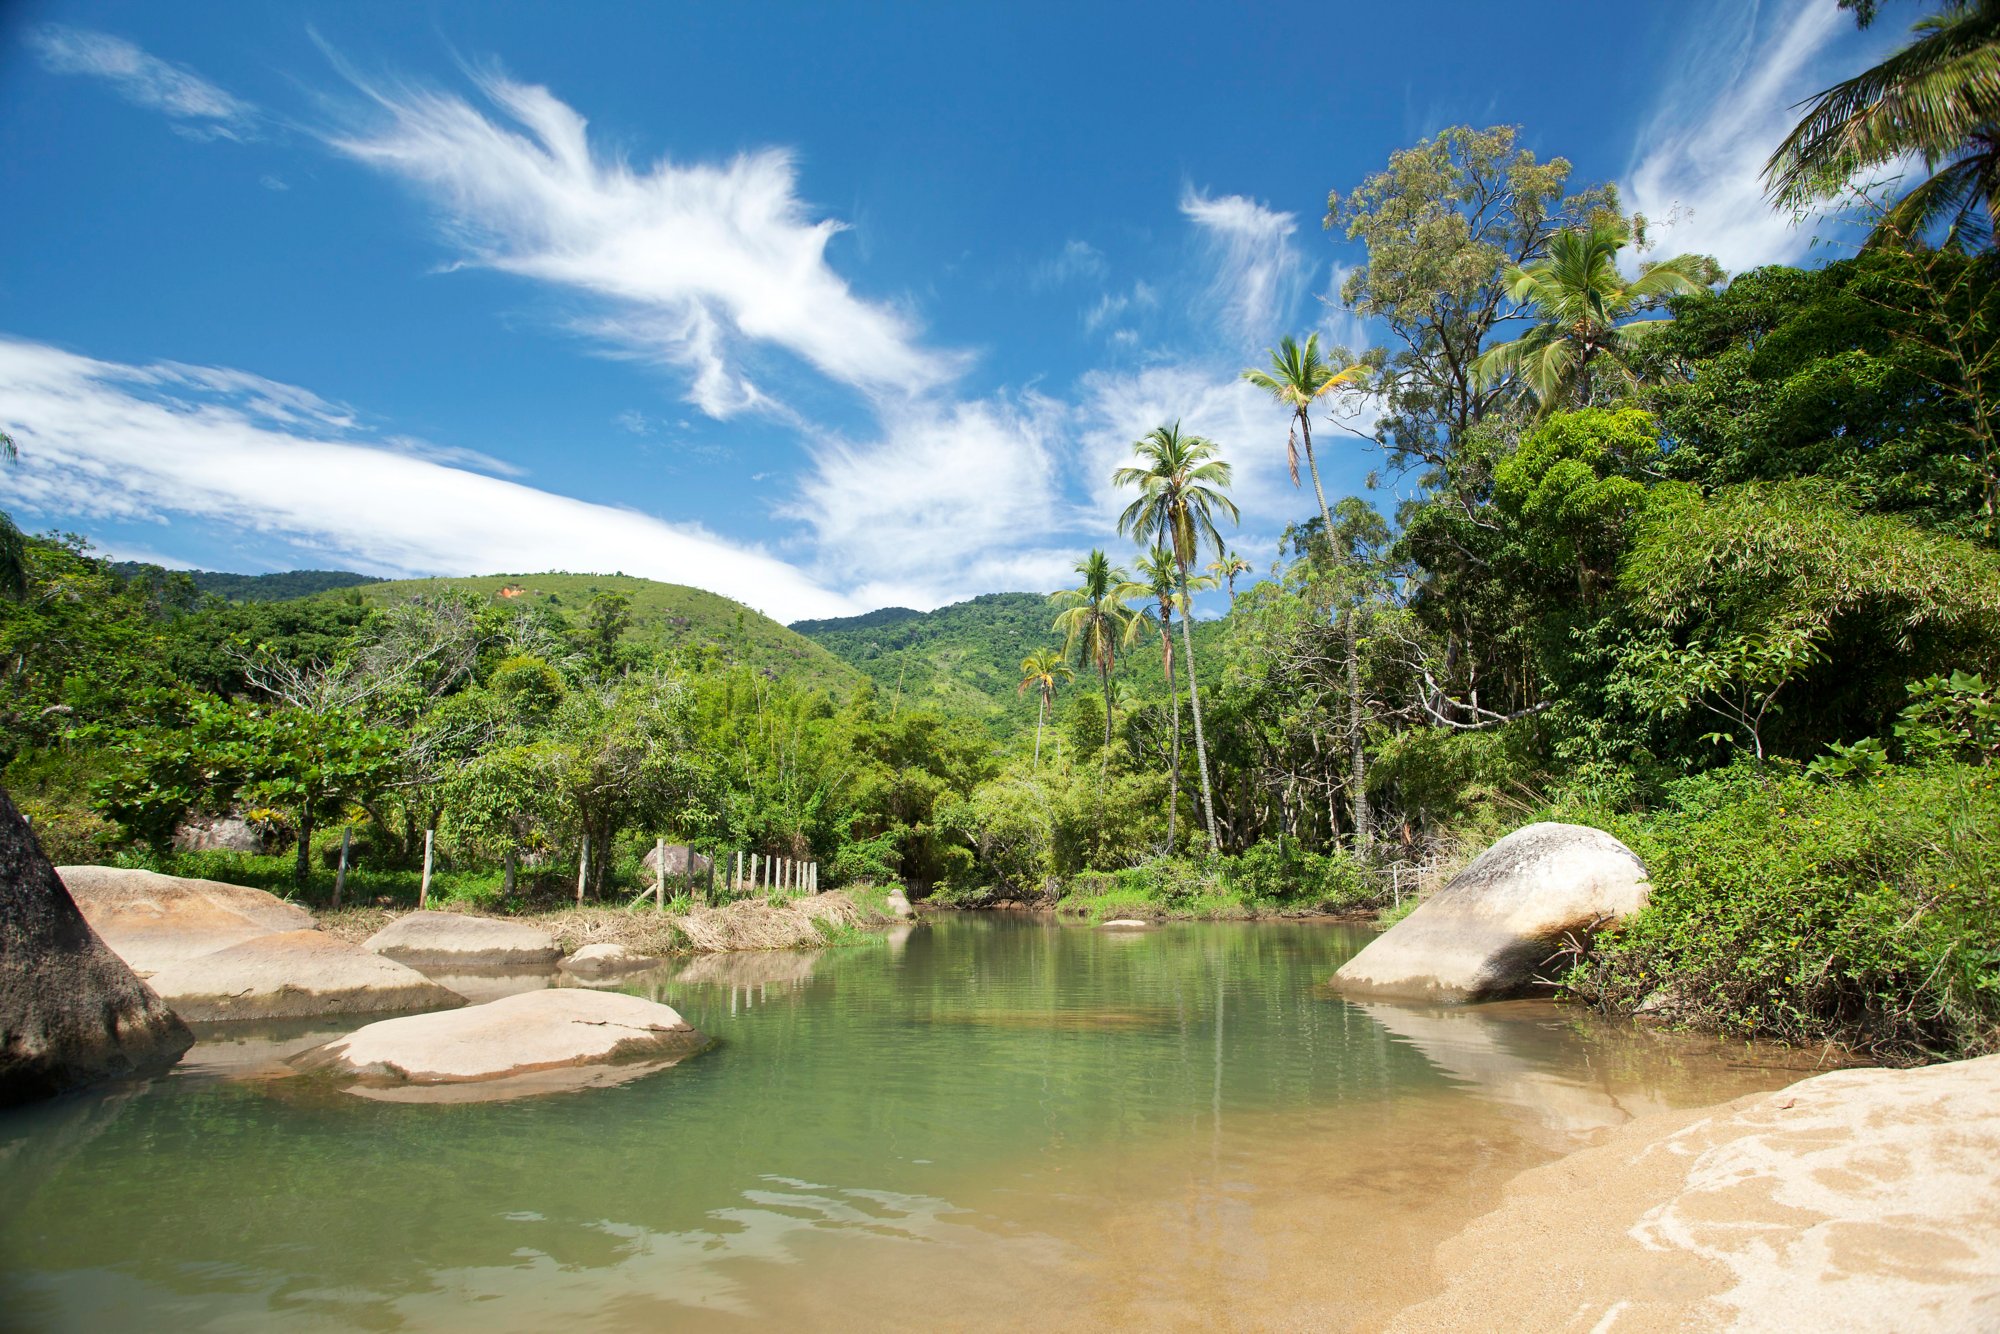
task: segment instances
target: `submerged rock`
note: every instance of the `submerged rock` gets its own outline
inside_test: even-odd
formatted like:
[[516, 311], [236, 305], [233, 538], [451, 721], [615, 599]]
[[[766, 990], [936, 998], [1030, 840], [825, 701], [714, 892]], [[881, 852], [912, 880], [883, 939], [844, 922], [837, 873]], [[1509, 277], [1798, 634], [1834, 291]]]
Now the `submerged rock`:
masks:
[[93, 931], [6, 794], [0, 791], [0, 1106], [30, 1101], [109, 1078], [152, 1074], [170, 1067], [193, 1042], [193, 1034]]
[[551, 936], [530, 924], [450, 912], [420, 911], [399, 918], [363, 942], [366, 949], [403, 963], [423, 968], [513, 969], [554, 964], [562, 954]]
[[151, 978], [151, 985], [183, 1019], [200, 1022], [301, 1018], [329, 1014], [352, 1014], [447, 1008], [464, 1005], [464, 998], [413, 969], [315, 929], [265, 935], [165, 968]]
[[1442, 1293], [1398, 1315], [1390, 1330], [1521, 1329], [1992, 1330], [2000, 1306], [2000, 1055], [1912, 1070], [1855, 1070], [1830, 1073], [1714, 1108], [1647, 1116], [1615, 1132], [1606, 1142], [1525, 1173], [1509, 1184], [1506, 1201], [1437, 1249], [1434, 1269], [1448, 1281]]
[[1127, 918], [1107, 920], [1099, 924], [1101, 929], [1147, 929], [1151, 924], [1143, 920]]
[[1637, 911], [1647, 901], [1647, 870], [1634, 853], [1612, 835], [1587, 826], [1537, 822], [1501, 838], [1422, 905], [1369, 944], [1335, 973], [1334, 986], [1360, 995], [1464, 1002], [1516, 995], [1535, 987], [1537, 975], [1569, 937], [1582, 938]]
[[200, 879], [169, 876], [143, 870], [97, 866], [65, 866], [57, 870], [82, 914], [106, 944], [142, 977], [259, 936], [314, 928], [310, 913], [263, 890]]
[[595, 975], [640, 970], [656, 967], [660, 961], [656, 958], [639, 954], [621, 943], [596, 943], [581, 947], [573, 954], [562, 960], [561, 967], [570, 972], [587, 975]]
[[618, 1082], [671, 1065], [707, 1045], [707, 1040], [670, 1007], [625, 994], [565, 988], [523, 993], [469, 1008], [380, 1021], [291, 1059], [293, 1067], [350, 1081], [348, 1092], [389, 1101], [462, 1101], [487, 1100]]

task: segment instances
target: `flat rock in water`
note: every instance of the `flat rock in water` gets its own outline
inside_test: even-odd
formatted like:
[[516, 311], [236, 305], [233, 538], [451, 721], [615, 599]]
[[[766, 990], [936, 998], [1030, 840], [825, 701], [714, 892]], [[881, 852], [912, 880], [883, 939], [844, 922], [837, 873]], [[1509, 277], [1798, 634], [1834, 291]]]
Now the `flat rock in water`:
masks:
[[380, 1021], [293, 1058], [291, 1064], [300, 1071], [323, 1072], [352, 1081], [349, 1092], [390, 1101], [458, 1101], [485, 1100], [618, 1082], [672, 1064], [706, 1046], [706, 1039], [670, 1007], [625, 994], [563, 988], [523, 993], [469, 1008]]
[[403, 963], [424, 968], [506, 969], [553, 965], [562, 953], [548, 933], [526, 923], [449, 912], [419, 911], [399, 918], [363, 942], [366, 949]]
[[1710, 1109], [1663, 1113], [1631, 1122], [1602, 1143], [1523, 1174], [1509, 1184], [1505, 1203], [1438, 1248], [1433, 1263], [1445, 1290], [1398, 1315], [1390, 1330], [1992, 1330], [2000, 1321], [2000, 1055], [1918, 1069], [1837, 1071]]
[[573, 954], [562, 960], [561, 967], [567, 971], [588, 975], [624, 972], [654, 968], [660, 963], [658, 959], [638, 953], [620, 943], [601, 943], [584, 945]]
[[95, 866], [67, 866], [56, 869], [80, 911], [106, 945], [142, 977], [259, 936], [314, 928], [310, 913], [263, 890], [200, 879], [169, 876], [143, 870]]
[[94, 932], [39, 847], [38, 840], [4, 793], [0, 791], [0, 1106], [30, 1101], [106, 1079], [153, 1074], [170, 1067], [193, 1042], [192, 1032]]
[[1490, 999], [1521, 994], [1535, 988], [1538, 976], [1568, 938], [1582, 939], [1643, 907], [1649, 891], [1646, 869], [1634, 853], [1610, 834], [1586, 826], [1537, 822], [1501, 838], [1428, 900], [1369, 944], [1335, 973], [1334, 986], [1357, 995], [1450, 1002]]
[[412, 968], [314, 929], [265, 935], [167, 967], [154, 975], [150, 984], [183, 1019], [200, 1022], [305, 1018], [320, 1015], [439, 1009], [463, 1006], [465, 999]]
[[1123, 919], [1112, 919], [1100, 923], [1100, 929], [1147, 929], [1151, 924], [1142, 920], [1125, 918]]

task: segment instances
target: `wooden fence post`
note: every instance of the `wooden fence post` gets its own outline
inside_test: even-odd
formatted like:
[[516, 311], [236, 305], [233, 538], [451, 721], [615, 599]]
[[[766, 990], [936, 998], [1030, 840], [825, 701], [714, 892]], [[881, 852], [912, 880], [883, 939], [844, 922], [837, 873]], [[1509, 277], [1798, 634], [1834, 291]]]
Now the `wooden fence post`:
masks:
[[345, 879], [349, 863], [351, 836], [351, 824], [343, 828], [339, 862], [333, 894], [332, 907], [337, 908], [341, 907], [343, 899]]
[[733, 868], [730, 883], [730, 893], [732, 898], [740, 896], [742, 892], [743, 868], [743, 852], [740, 848], [733, 853]]
[[707, 858], [706, 881], [702, 901], [705, 905], [713, 900], [715, 887], [715, 870], [716, 854], [711, 853]]
[[425, 829], [425, 848], [419, 902], [420, 910], [427, 904], [428, 890], [431, 879], [433, 859], [433, 843], [434, 831]]
[[583, 903], [589, 859], [589, 838], [587, 832], [581, 836], [579, 864], [579, 870], [576, 893], [576, 901], [579, 906]]
[[657, 910], [663, 911], [664, 905], [665, 861], [665, 844], [663, 838], [656, 838], [656, 880], [654, 896]]

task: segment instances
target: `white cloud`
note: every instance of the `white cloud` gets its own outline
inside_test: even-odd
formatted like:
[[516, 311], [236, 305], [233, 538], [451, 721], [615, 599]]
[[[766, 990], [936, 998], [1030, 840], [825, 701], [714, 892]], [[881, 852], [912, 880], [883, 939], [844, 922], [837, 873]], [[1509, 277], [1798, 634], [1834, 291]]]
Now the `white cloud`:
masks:
[[1061, 407], [1033, 395], [1019, 402], [977, 401], [946, 406], [918, 405], [885, 414], [880, 438], [860, 443], [835, 440], [814, 449], [814, 470], [800, 483], [797, 500], [785, 513], [809, 525], [817, 538], [820, 571], [825, 578], [854, 588], [853, 597], [871, 605], [901, 604], [927, 607], [1024, 582], [1046, 588], [1075, 556], [1056, 542], [1082, 518], [1063, 499]]
[[[1758, 5], [1726, 6], [1709, 11], [1720, 21], [1704, 24], [1698, 44], [1678, 60], [1687, 76], [1663, 81], [1668, 91], [1641, 134], [1621, 192], [1627, 207], [1648, 215], [1664, 253], [1707, 253], [1733, 273], [1764, 264], [1800, 260], [1812, 246], [1813, 232], [1769, 205], [1760, 176], [1766, 159], [1799, 118], [1796, 104], [1861, 66], [1852, 62], [1852, 17], [1829, 0], [1791, 0], [1769, 24], [1761, 23]], [[1837, 66], [1828, 58], [1838, 43], [1849, 56]]]
[[1296, 215], [1272, 210], [1243, 195], [1211, 197], [1191, 188], [1184, 191], [1179, 204], [1181, 213], [1198, 226], [1210, 247], [1216, 272], [1210, 295], [1240, 339], [1253, 343], [1268, 336], [1295, 305], [1306, 276], [1305, 266], [1291, 239], [1296, 230]]
[[1073, 239], [1066, 243], [1062, 251], [1054, 258], [1036, 266], [1031, 275], [1031, 283], [1038, 288], [1056, 287], [1081, 279], [1101, 280], [1107, 275], [1108, 267], [1105, 257], [1096, 247], [1083, 240]]
[[352, 414], [302, 390], [235, 371], [166, 364], [138, 367], [95, 360], [37, 343], [0, 339], [0, 424], [20, 442], [21, 461], [0, 476], [10, 506], [46, 513], [127, 522], [197, 521], [245, 529], [372, 573], [459, 575], [523, 569], [617, 570], [709, 589], [784, 619], [850, 614], [863, 608], [764, 551], [725, 540], [696, 525], [669, 523], [640, 513], [561, 496], [440, 462], [438, 448], [357, 437]]
[[891, 398], [939, 386], [956, 374], [962, 359], [919, 346], [913, 320], [892, 306], [859, 298], [827, 262], [826, 246], [843, 224], [808, 214], [789, 153], [774, 149], [741, 155], [721, 165], [683, 165], [664, 159], [640, 170], [592, 145], [584, 118], [545, 89], [487, 73], [477, 83], [500, 115], [489, 116], [457, 96], [415, 89], [362, 86], [381, 115], [366, 128], [328, 138], [334, 149], [416, 186], [443, 214], [449, 237], [470, 263], [516, 274], [599, 299], [607, 308], [578, 325], [635, 354], [669, 362], [690, 374], [689, 400], [715, 418], [774, 405], [743, 367], [745, 344], [782, 347], [833, 380]]
[[105, 33], [59, 25], [44, 25], [31, 30], [27, 37], [46, 69], [59, 74], [104, 78], [126, 100], [174, 119], [178, 129], [195, 137], [241, 139], [254, 132], [256, 107], [233, 96], [188, 69], [157, 58], [127, 40]]

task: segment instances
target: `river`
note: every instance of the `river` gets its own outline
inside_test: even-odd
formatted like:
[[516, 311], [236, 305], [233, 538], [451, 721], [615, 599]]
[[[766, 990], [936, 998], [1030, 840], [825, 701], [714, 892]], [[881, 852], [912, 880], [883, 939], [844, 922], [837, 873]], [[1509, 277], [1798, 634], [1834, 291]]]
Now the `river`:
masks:
[[316, 1040], [308, 1029], [211, 1030], [169, 1077], [0, 1115], [0, 1328], [41, 1330], [584, 1330], [804, 1328], [1370, 1328], [1431, 1288], [1430, 1249], [1496, 1200], [1509, 1177], [1648, 1111], [1713, 1103], [1792, 1082], [1806, 1071], [1780, 1053], [1619, 1025], [1540, 1001], [1441, 1009], [1350, 1004], [1323, 983], [1370, 933], [1328, 923], [1189, 924], [1125, 933], [993, 914], [944, 916], [860, 946], [809, 954], [714, 955], [623, 979], [620, 987], [673, 1005], [717, 1045], [676, 1067], [623, 1085], [498, 1103], [403, 1106], [301, 1087], [273, 1059]]

